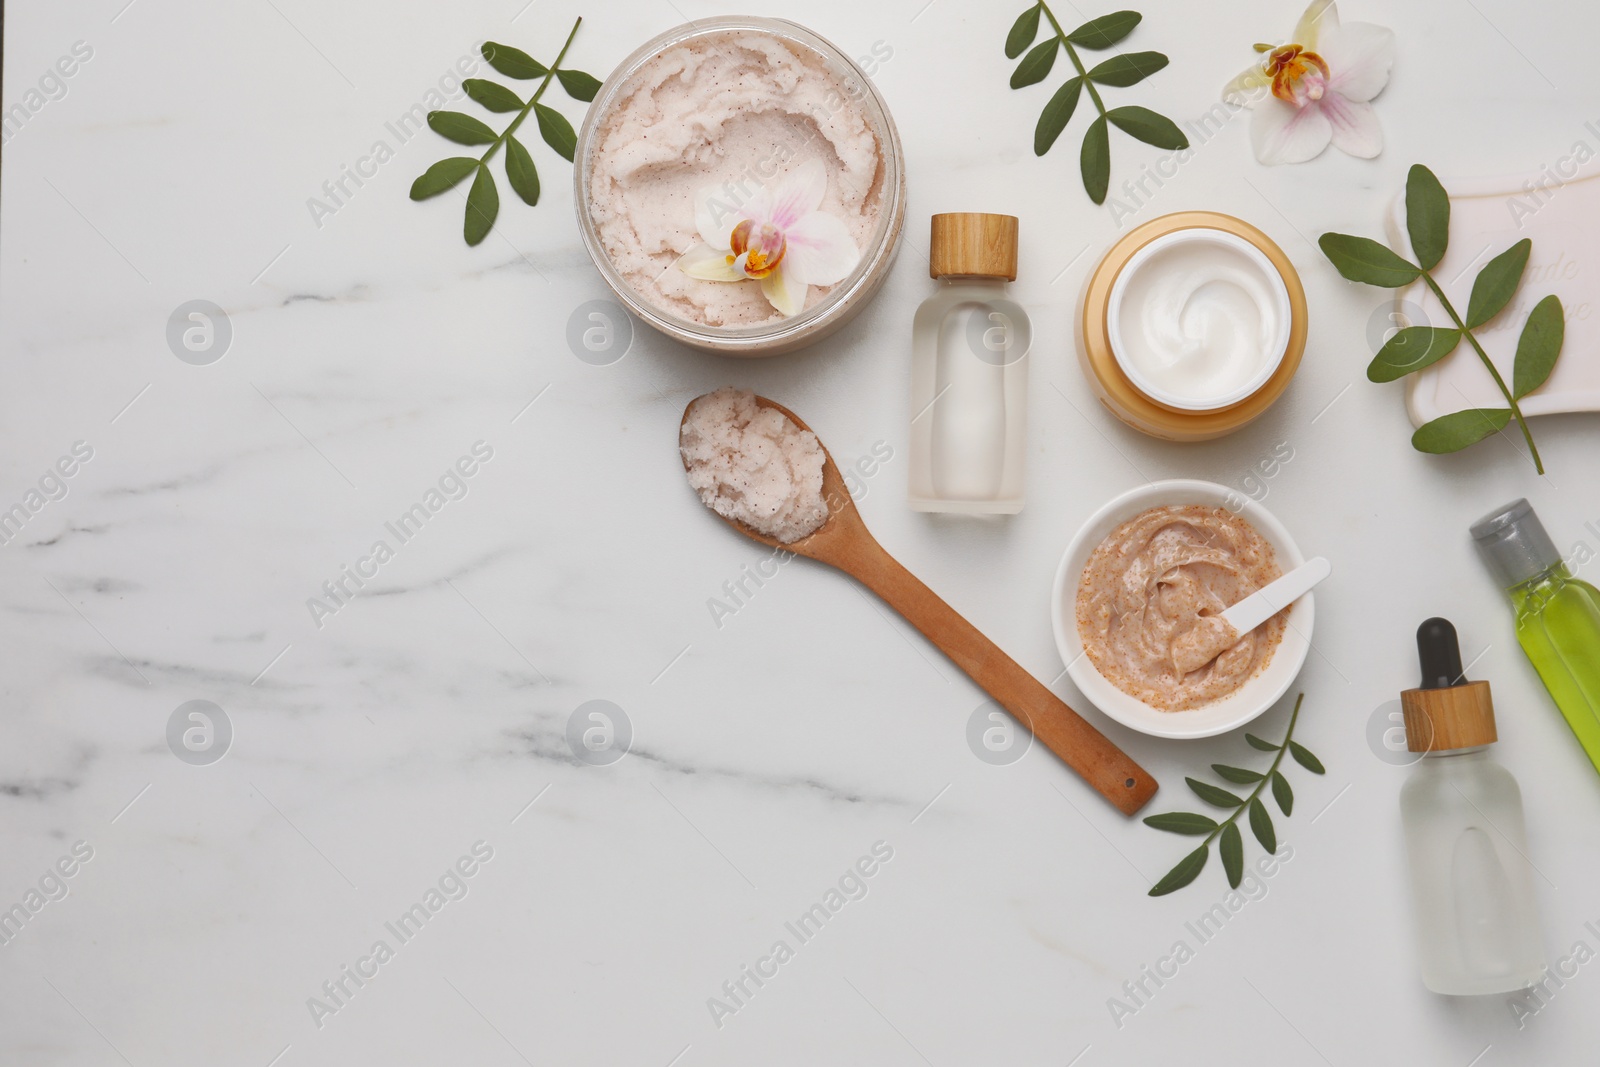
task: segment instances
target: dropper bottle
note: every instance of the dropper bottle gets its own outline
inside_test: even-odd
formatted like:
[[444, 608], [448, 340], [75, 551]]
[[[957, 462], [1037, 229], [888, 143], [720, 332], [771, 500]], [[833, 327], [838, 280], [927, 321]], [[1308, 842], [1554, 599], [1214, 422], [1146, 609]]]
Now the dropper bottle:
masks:
[[1519, 499], [1476, 522], [1470, 530], [1492, 572], [1513, 601], [1516, 638], [1596, 769], [1600, 771], [1600, 590], [1574, 577], [1526, 499]]
[[1424, 984], [1435, 993], [1458, 995], [1502, 994], [1528, 987], [1542, 978], [1544, 963], [1520, 791], [1514, 777], [1488, 754], [1497, 734], [1488, 682], [1464, 680], [1456, 632], [1450, 621], [1433, 617], [1419, 627], [1417, 641], [1422, 670], [1421, 686], [1401, 693], [1408, 749], [1422, 754], [1401, 792], [1400, 803], [1410, 871], [1418, 951]]

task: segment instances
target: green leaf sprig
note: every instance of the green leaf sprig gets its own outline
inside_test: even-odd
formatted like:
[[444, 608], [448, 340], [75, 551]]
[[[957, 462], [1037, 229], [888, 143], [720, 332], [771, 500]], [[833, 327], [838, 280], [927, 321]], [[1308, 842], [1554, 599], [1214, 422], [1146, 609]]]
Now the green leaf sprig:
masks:
[[[1130, 87], [1168, 65], [1168, 56], [1154, 51], [1119, 53], [1093, 67], [1085, 68], [1077, 49], [1101, 50], [1110, 48], [1128, 36], [1143, 18], [1137, 11], [1117, 11], [1091, 20], [1066, 33], [1047, 5], [1041, 0], [1017, 18], [1007, 37], [1005, 51], [1010, 60], [1026, 54], [1009, 79], [1012, 90], [1039, 83], [1050, 73], [1059, 51], [1064, 50], [1077, 72], [1058, 88], [1046, 104], [1035, 129], [1034, 150], [1038, 157], [1048, 152], [1071, 119], [1082, 95], [1085, 91], [1099, 112], [1085, 134], [1080, 153], [1080, 167], [1085, 190], [1096, 204], [1104, 203], [1110, 178], [1109, 126], [1113, 125], [1142, 142], [1164, 149], [1177, 150], [1189, 148], [1188, 139], [1172, 120], [1141, 106], [1123, 106], [1107, 109], [1097, 87]], [[1046, 40], [1034, 45], [1043, 16], [1053, 32]]]
[[1514, 419], [1520, 428], [1538, 473], [1544, 474], [1542, 461], [1518, 402], [1547, 381], [1560, 354], [1564, 336], [1564, 312], [1559, 298], [1551, 293], [1538, 302], [1527, 317], [1517, 344], [1512, 385], [1506, 382], [1473, 333], [1507, 308], [1519, 287], [1531, 252], [1531, 240], [1524, 238], [1488, 262], [1476, 276], [1464, 317], [1453, 306], [1431, 273], [1443, 259], [1448, 243], [1450, 204], [1446, 191], [1427, 166], [1411, 166], [1406, 187], [1406, 219], [1410, 243], [1419, 263], [1410, 262], [1376, 240], [1336, 233], [1324, 233], [1317, 243], [1342, 276], [1352, 281], [1394, 289], [1421, 279], [1438, 300], [1454, 325], [1450, 327], [1408, 326], [1398, 330], [1384, 343], [1367, 369], [1368, 379], [1380, 383], [1393, 381], [1438, 362], [1466, 340], [1481, 360], [1508, 404], [1506, 408], [1470, 408], [1436, 418], [1414, 431], [1411, 444], [1419, 451], [1436, 454], [1457, 452], [1505, 428]]
[[493, 113], [517, 113], [504, 131], [498, 134], [481, 120], [460, 112], [438, 110], [428, 113], [427, 122], [436, 133], [460, 145], [488, 145], [481, 157], [459, 156], [438, 161], [412, 183], [410, 199], [419, 201], [441, 194], [474, 174], [466, 204], [463, 234], [468, 246], [478, 245], [489, 233], [499, 212], [499, 194], [488, 162], [504, 145], [506, 178], [514, 192], [529, 206], [538, 204], [541, 183], [531, 153], [514, 135], [531, 111], [544, 142], [570, 163], [574, 158], [576, 135], [566, 116], [539, 101], [554, 78], [575, 101], [591, 102], [602, 84], [589, 74], [561, 66], [583, 19], [577, 19], [553, 64], [547, 67], [519, 49], [488, 41], [481, 46], [482, 55], [494, 70], [508, 78], [541, 82], [526, 102], [513, 90], [495, 82], [473, 78], [462, 82], [468, 97]]
[[1323, 764], [1309, 750], [1292, 739], [1304, 694], [1297, 698], [1282, 744], [1274, 744], [1247, 732], [1245, 736], [1249, 746], [1260, 751], [1277, 753], [1266, 773], [1215, 763], [1211, 770], [1230, 783], [1255, 786], [1248, 797], [1191, 777], [1185, 781], [1200, 799], [1216, 807], [1234, 809], [1221, 823], [1207, 815], [1187, 812], [1168, 812], [1144, 818], [1145, 824], [1163, 831], [1206, 838], [1197, 849], [1187, 855], [1149, 890], [1149, 896], [1164, 896], [1193, 882], [1208, 862], [1211, 842], [1216, 841], [1230, 887], [1237, 889], [1243, 877], [1243, 843], [1237, 820], [1247, 812], [1249, 825], [1258, 842], [1270, 853], [1278, 851], [1275, 827], [1260, 794], [1270, 785], [1272, 795], [1284, 817], [1292, 814], [1294, 799], [1289, 782], [1279, 769], [1285, 752], [1307, 770], [1319, 775], [1326, 773]]

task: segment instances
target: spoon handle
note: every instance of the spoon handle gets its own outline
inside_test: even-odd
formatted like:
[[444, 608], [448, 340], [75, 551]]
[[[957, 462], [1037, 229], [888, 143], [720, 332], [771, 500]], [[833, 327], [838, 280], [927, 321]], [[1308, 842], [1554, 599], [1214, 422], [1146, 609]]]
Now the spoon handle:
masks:
[[999, 648], [870, 538], [862, 538], [830, 561], [854, 576], [906, 619], [1073, 770], [1122, 812], [1131, 815], [1145, 805], [1159, 787], [1153, 777]]

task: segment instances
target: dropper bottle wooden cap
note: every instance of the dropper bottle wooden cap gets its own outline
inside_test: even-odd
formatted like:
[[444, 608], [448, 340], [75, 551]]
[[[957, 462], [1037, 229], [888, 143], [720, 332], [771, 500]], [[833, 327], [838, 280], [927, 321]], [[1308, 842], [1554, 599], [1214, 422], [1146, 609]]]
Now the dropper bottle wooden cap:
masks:
[[1484, 746], [1498, 741], [1489, 683], [1485, 681], [1468, 682], [1464, 678], [1456, 632], [1449, 620], [1431, 617], [1418, 628], [1417, 641], [1423, 676], [1421, 687], [1402, 692], [1401, 697], [1408, 750], [1415, 752], [1433, 752]]
[[1016, 280], [1019, 222], [1015, 216], [985, 213], [943, 213], [932, 215], [930, 245], [930, 276], [935, 279], [947, 276], [1002, 278], [1009, 281]]

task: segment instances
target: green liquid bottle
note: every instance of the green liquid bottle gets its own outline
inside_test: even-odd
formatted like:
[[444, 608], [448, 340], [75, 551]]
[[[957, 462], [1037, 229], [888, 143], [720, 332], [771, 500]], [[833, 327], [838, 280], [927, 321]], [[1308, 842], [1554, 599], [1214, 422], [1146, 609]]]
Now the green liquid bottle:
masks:
[[1517, 639], [1596, 769], [1600, 772], [1600, 590], [1572, 575], [1528, 502], [1522, 498], [1475, 523], [1470, 530], [1492, 572], [1512, 599]]

